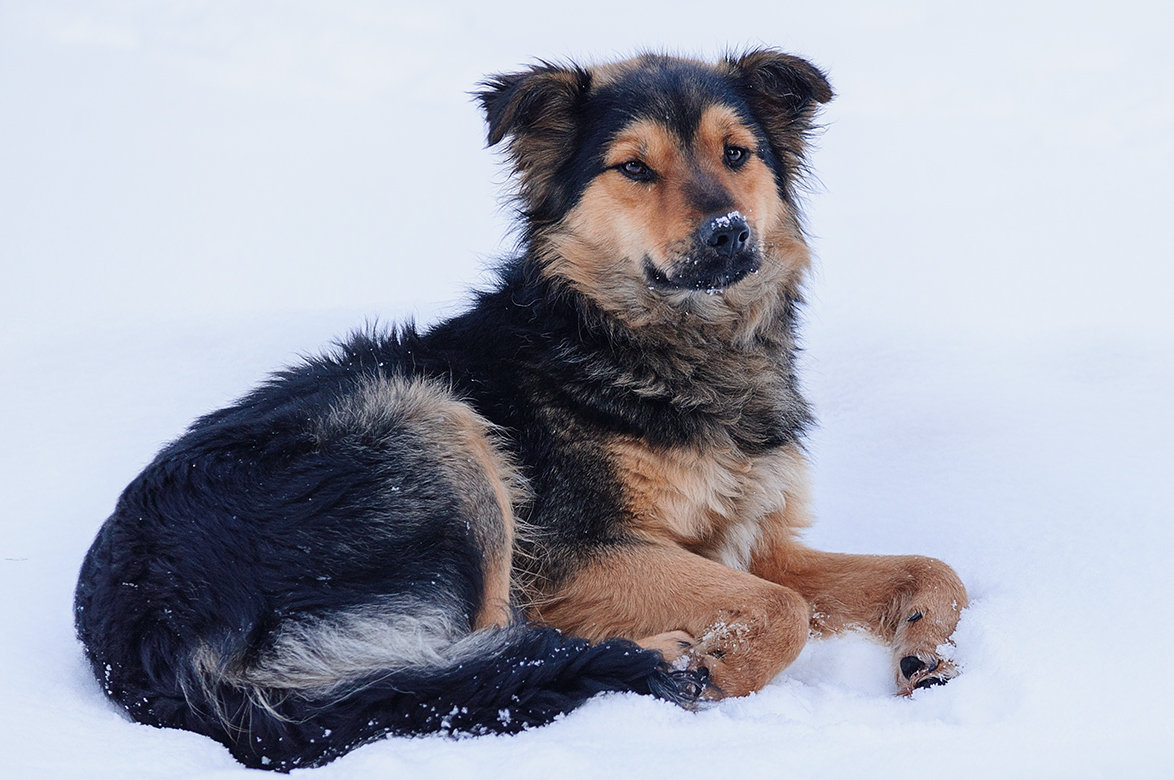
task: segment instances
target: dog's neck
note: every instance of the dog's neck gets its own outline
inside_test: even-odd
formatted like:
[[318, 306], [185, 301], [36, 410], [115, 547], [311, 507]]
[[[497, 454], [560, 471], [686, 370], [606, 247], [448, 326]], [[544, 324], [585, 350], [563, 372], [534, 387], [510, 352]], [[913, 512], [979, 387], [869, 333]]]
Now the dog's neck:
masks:
[[536, 371], [547, 374], [574, 396], [575, 403], [616, 417], [633, 432], [665, 445], [733, 445], [748, 451], [767, 449], [796, 440], [811, 419], [808, 409], [798, 391], [794, 373], [795, 323], [799, 301], [797, 294], [786, 290], [776, 291], [767, 308], [754, 313], [754, 328], [748, 329], [735, 322], [713, 322], [686, 305], [672, 312], [673, 321], [633, 326], [613, 316], [571, 286], [544, 276], [541, 269], [523, 262], [514, 269], [519, 285], [506, 280], [506, 291], [528, 291], [523, 299], [512, 294], [510, 300], [532, 327], [544, 331], [533, 338], [541, 353], [534, 362]]

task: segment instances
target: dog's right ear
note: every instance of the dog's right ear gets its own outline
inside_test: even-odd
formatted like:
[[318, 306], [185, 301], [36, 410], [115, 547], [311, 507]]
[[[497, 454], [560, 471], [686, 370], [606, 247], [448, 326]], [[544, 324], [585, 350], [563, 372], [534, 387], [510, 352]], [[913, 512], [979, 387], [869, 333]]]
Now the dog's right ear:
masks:
[[488, 142], [491, 147], [510, 135], [516, 142], [526, 138], [555, 141], [573, 132], [575, 109], [590, 88], [590, 73], [574, 65], [564, 67], [544, 62], [522, 72], [492, 76], [480, 85], [485, 88], [475, 94], [485, 113], [488, 125]]
[[569, 185], [559, 171], [572, 152], [582, 107], [590, 88], [591, 78], [589, 72], [576, 66], [562, 67], [543, 62], [523, 72], [495, 76], [482, 83], [483, 90], [475, 94], [485, 112], [488, 124], [488, 142], [491, 147], [509, 137], [508, 151], [517, 177], [519, 197], [533, 224], [556, 219], [570, 199]]

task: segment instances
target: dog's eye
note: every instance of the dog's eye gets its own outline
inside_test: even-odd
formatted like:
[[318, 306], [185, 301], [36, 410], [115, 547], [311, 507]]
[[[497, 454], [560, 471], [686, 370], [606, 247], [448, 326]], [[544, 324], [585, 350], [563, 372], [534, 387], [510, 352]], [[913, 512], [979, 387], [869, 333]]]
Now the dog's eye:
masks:
[[732, 168], [739, 168], [745, 163], [749, 156], [748, 150], [742, 147], [734, 146], [726, 146], [724, 155], [726, 163]]
[[617, 166], [622, 173], [628, 177], [636, 181], [646, 182], [651, 181], [656, 177], [651, 169], [641, 161], [633, 159], [621, 164]]

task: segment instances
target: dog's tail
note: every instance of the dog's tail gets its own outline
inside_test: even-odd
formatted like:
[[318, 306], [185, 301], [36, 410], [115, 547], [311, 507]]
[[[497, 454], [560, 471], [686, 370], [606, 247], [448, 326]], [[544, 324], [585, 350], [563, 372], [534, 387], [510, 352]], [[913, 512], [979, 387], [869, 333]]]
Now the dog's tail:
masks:
[[182, 684], [183, 697], [150, 695], [140, 698], [128, 691], [110, 691], [138, 720], [160, 726], [182, 728], [202, 733], [224, 744], [246, 766], [283, 772], [324, 764], [361, 745], [385, 735], [447, 734], [454, 735], [508, 734], [548, 723], [601, 692], [626, 691], [649, 695], [692, 709], [707, 686], [704, 672], [671, 669], [659, 654], [623, 639], [593, 645], [545, 626], [521, 624], [479, 631], [456, 642], [444, 651], [445, 660], [430, 659], [426, 665], [407, 665], [302, 689], [262, 684], [216, 668], [215, 653], [207, 653], [193, 662], [194, 677]]

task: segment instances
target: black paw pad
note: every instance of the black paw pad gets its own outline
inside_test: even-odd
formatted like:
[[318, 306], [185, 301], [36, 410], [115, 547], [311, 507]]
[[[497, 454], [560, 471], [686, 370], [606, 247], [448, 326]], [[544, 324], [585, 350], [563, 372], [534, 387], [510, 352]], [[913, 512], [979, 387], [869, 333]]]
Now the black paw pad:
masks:
[[933, 687], [947, 684], [947, 680], [939, 677], [927, 677], [917, 683], [914, 687], [916, 689]]
[[915, 656], [906, 656], [901, 659], [899, 664], [901, 672], [906, 679], [911, 678], [917, 672], [926, 667], [925, 663]]

